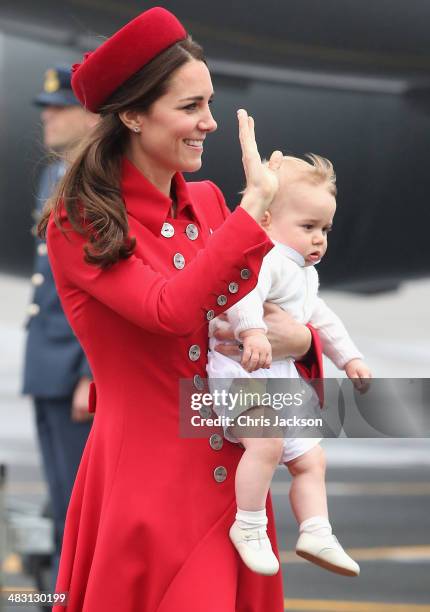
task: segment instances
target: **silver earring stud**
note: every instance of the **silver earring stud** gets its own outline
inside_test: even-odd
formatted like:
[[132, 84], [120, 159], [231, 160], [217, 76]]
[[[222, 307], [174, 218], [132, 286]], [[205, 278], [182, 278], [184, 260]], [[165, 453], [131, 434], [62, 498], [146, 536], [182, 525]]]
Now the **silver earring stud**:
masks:
[[134, 126], [136, 127], [133, 127], [134, 132], [139, 133], [141, 132], [141, 130], [138, 126]]

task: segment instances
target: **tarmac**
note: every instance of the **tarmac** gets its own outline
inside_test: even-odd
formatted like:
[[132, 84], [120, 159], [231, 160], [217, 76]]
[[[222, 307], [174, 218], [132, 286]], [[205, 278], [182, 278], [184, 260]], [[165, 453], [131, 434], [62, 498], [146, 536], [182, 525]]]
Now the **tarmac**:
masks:
[[[342, 438], [323, 440], [328, 462], [328, 490], [330, 514], [335, 533], [344, 546], [361, 565], [360, 578], [347, 578], [331, 574], [302, 560], [293, 553], [297, 529], [288, 504], [289, 477], [284, 467], [277, 470], [272, 488], [286, 597], [284, 609], [335, 612], [430, 612], [430, 440], [426, 438], [400, 439], [387, 438], [361, 439]], [[405, 283], [397, 292], [372, 296], [324, 292], [323, 297], [342, 319], [371, 367], [375, 378], [428, 378], [430, 367], [430, 279]], [[35, 436], [32, 409], [29, 399], [20, 395], [20, 382], [25, 334], [25, 309], [30, 300], [31, 290], [27, 279], [0, 274], [0, 462], [7, 465], [8, 475], [5, 493], [7, 509], [21, 508], [40, 509], [45, 502], [46, 493]], [[6, 596], [15, 589], [36, 589], [33, 581], [23, 572], [21, 556], [10, 545], [1, 565], [3, 572], [3, 612], [13, 612], [18, 605], [6, 605]], [[326, 364], [326, 376], [340, 376], [331, 364]], [[33, 612], [38, 609], [35, 605], [19, 605], [22, 612]]]

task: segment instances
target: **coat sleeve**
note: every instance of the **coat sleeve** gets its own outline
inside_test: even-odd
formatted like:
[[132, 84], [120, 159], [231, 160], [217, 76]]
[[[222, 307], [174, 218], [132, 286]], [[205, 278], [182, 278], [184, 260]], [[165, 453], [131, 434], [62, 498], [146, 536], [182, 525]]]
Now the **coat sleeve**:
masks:
[[363, 356], [353, 342], [341, 320], [327, 305], [321, 298], [317, 298], [316, 304], [311, 316], [309, 323], [316, 329], [319, 335], [324, 353], [341, 371], [349, 361], [355, 358], [363, 358]]
[[[207, 312], [213, 310], [217, 316], [255, 287], [263, 257], [273, 246], [267, 235], [245, 210], [238, 207], [212, 235], [205, 246], [187, 266], [172, 278], [167, 279], [136, 256], [121, 260], [107, 270], [85, 263], [83, 248], [87, 238], [73, 231], [68, 221], [63, 221], [64, 234], [55, 224], [52, 218], [49, 223], [47, 241], [50, 260], [60, 295], [64, 298], [66, 292], [74, 293], [78, 288], [110, 308], [131, 322], [151, 332], [160, 334], [186, 336], [200, 328], [208, 319]], [[228, 293], [228, 284], [237, 281], [240, 290], [235, 294]], [[228, 296], [228, 302], [222, 306], [218, 305], [217, 298], [221, 295]]]

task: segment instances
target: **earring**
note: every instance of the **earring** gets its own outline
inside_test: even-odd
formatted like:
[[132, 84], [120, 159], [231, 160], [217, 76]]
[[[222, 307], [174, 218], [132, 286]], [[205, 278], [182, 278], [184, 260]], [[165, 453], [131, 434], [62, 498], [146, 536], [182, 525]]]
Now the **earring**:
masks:
[[140, 133], [141, 131], [141, 130], [138, 126], [134, 126], [136, 127], [133, 127], [133, 131], [136, 133]]

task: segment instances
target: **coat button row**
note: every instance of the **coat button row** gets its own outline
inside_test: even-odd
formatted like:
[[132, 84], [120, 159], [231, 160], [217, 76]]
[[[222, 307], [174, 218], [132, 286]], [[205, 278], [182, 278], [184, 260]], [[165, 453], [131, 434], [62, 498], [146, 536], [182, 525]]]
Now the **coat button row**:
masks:
[[210, 447], [214, 450], [218, 451], [219, 450], [223, 447], [223, 439], [221, 435], [217, 434], [214, 434], [210, 436], [209, 441]]
[[47, 251], [48, 251], [46, 243], [42, 242], [44, 243], [39, 243], [37, 247], [37, 252], [39, 256], [42, 256], [47, 255]]
[[250, 270], [246, 268], [245, 268], [241, 270], [240, 275], [242, 279], [247, 280], [250, 278], [251, 274]]
[[[228, 288], [229, 292], [232, 294], [238, 293], [239, 287], [238, 283], [234, 282], [230, 282]], [[223, 306], [227, 304], [228, 299], [227, 296], [222, 294], [222, 295], [218, 296], [217, 299], [217, 303], [219, 306]], [[215, 310], [211, 309], [207, 311], [206, 316], [206, 320], [211, 321], [215, 316]], [[244, 270], [242, 270], [241, 275], [243, 271]]]
[[27, 310], [27, 314], [31, 317], [37, 316], [38, 315], [40, 311], [40, 307], [39, 305], [35, 303], [32, 303], [28, 305]]
[[188, 356], [189, 354], [189, 359], [192, 361], [196, 361], [199, 359], [201, 352], [200, 347], [197, 345], [192, 345], [189, 349]]
[[223, 466], [219, 466], [214, 470], [213, 475], [216, 482], [221, 483], [225, 481], [227, 477], [227, 471], [225, 467]]
[[[193, 241], [197, 239], [199, 233], [198, 229], [196, 225], [191, 223], [186, 226], [185, 232], [188, 238]], [[171, 223], [165, 222], [162, 227], [161, 231], [161, 235], [165, 237], [165, 238], [169, 238], [173, 237], [175, 233], [175, 229]]]
[[185, 260], [184, 256], [180, 253], [176, 253], [173, 258], [173, 261], [175, 268], [179, 269], [183, 269], [185, 265]]
[[44, 282], [45, 281], [45, 277], [40, 273], [36, 273], [32, 275], [31, 279], [31, 283], [35, 286], [41, 286]]

